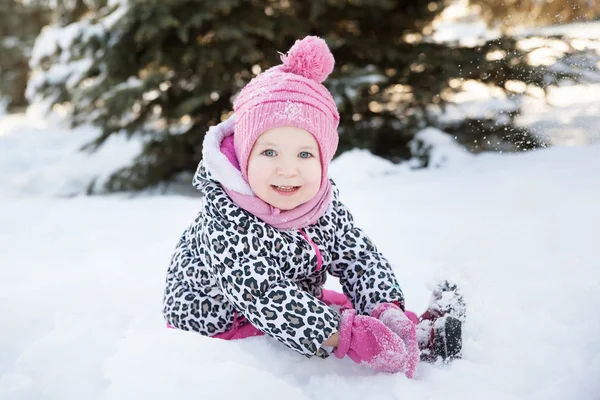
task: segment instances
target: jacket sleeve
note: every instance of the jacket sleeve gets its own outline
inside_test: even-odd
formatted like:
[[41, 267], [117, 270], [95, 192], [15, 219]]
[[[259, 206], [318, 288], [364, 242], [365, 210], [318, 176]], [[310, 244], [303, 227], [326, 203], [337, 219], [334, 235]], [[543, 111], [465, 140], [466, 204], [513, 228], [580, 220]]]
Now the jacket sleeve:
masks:
[[[317, 298], [303, 291], [292, 281], [285, 277], [276, 260], [272, 258], [256, 236], [251, 234], [251, 227], [243, 227], [223, 219], [214, 218], [206, 225], [204, 243], [209, 245], [205, 248], [206, 261], [225, 297], [258, 329], [292, 349], [308, 357], [316, 355], [322, 343], [338, 330], [340, 316]], [[235, 231], [235, 237], [229, 234]]]
[[358, 313], [369, 315], [378, 304], [385, 303], [397, 303], [404, 311], [404, 296], [393, 271], [388, 261], [377, 249], [366, 234], [358, 227], [354, 225], [353, 217], [344, 205], [338, 199], [337, 189], [335, 189], [333, 204], [335, 219], [335, 236], [332, 254], [332, 265], [330, 271], [332, 275], [340, 279], [344, 292], [353, 304]]

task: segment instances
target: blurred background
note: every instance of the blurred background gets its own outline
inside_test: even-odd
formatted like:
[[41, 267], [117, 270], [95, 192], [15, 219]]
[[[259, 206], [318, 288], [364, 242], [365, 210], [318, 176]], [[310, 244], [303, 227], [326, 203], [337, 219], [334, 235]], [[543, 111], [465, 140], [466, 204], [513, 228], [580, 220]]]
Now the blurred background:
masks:
[[[339, 154], [356, 147], [397, 163], [407, 163], [412, 168], [440, 167], [449, 156], [432, 156], [432, 149], [443, 145], [449, 152], [518, 152], [554, 145], [584, 145], [598, 140], [599, 130], [595, 116], [600, 110], [599, 80], [600, 50], [600, 2], [592, 0], [443, 0], [419, 1], [365, 0], [0, 0], [0, 114], [20, 115], [27, 120], [4, 117], [0, 133], [50, 130], [66, 145], [52, 157], [57, 174], [73, 175], [73, 169], [91, 169], [59, 191], [59, 195], [188, 187], [201, 155], [201, 144], [207, 128], [230, 116], [232, 98], [253, 76], [280, 62], [278, 52], [286, 52], [295, 40], [310, 34], [324, 37], [336, 58], [336, 69], [326, 83], [335, 96], [341, 115]], [[5, 160], [41, 144], [39, 136], [34, 142], [5, 142]], [[85, 167], [80, 163], [86, 158], [107, 146], [97, 167]], [[86, 151], [69, 164], [65, 164], [66, 152]], [[44, 145], [47, 155], [56, 145], [56, 138]], [[20, 169], [22, 186], [32, 179]]]
[[[600, 0], [0, 0], [0, 375], [0, 400], [177, 399], [199, 393], [203, 399], [451, 399], [600, 400], [600, 320], [597, 306], [600, 301], [600, 207]], [[425, 311], [435, 282], [446, 278], [458, 284], [467, 300], [468, 315], [464, 330], [464, 358], [449, 366], [421, 365], [417, 381], [391, 376], [375, 376], [348, 361], [306, 359], [263, 337], [228, 343], [166, 328], [161, 311], [166, 271], [180, 235], [197, 216], [200, 200], [191, 183], [207, 128], [230, 117], [234, 95], [257, 74], [280, 62], [278, 52], [286, 52], [296, 40], [310, 34], [324, 37], [336, 58], [336, 69], [325, 83], [333, 93], [341, 114], [339, 151], [329, 170], [355, 219], [394, 267], [410, 310]], [[327, 288], [340, 290], [338, 279], [329, 279]]]

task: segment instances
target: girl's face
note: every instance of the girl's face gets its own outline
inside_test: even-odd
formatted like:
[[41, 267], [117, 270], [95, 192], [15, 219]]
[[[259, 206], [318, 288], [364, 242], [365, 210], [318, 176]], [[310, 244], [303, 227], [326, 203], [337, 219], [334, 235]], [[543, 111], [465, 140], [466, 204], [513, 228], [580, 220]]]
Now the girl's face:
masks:
[[275, 208], [283, 210], [290, 210], [312, 199], [318, 193], [321, 183], [322, 170], [318, 145], [313, 135], [305, 130], [294, 127], [281, 127], [267, 130], [258, 138], [250, 155], [248, 163], [248, 176], [249, 184], [255, 195]]

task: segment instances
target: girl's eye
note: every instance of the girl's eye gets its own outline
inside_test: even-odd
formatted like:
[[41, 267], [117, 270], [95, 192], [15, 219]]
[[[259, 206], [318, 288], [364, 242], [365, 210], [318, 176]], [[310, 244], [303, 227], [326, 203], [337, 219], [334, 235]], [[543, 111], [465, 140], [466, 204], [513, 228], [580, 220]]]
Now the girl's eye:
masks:
[[274, 157], [276, 155], [275, 151], [271, 149], [267, 149], [262, 152], [262, 154], [268, 157]]
[[312, 157], [312, 154], [308, 152], [304, 151], [302, 153], [301, 151], [298, 155], [299, 158], [303, 158], [306, 159]]

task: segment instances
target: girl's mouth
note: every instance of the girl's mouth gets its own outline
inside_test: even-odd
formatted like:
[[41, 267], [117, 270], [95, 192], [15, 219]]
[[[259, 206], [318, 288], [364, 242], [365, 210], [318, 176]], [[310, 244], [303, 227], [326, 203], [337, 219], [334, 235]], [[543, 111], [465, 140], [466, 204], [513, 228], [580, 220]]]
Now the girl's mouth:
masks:
[[271, 186], [278, 194], [286, 196], [286, 195], [290, 195], [294, 194], [299, 190], [300, 186], [289, 186], [271, 185]]

